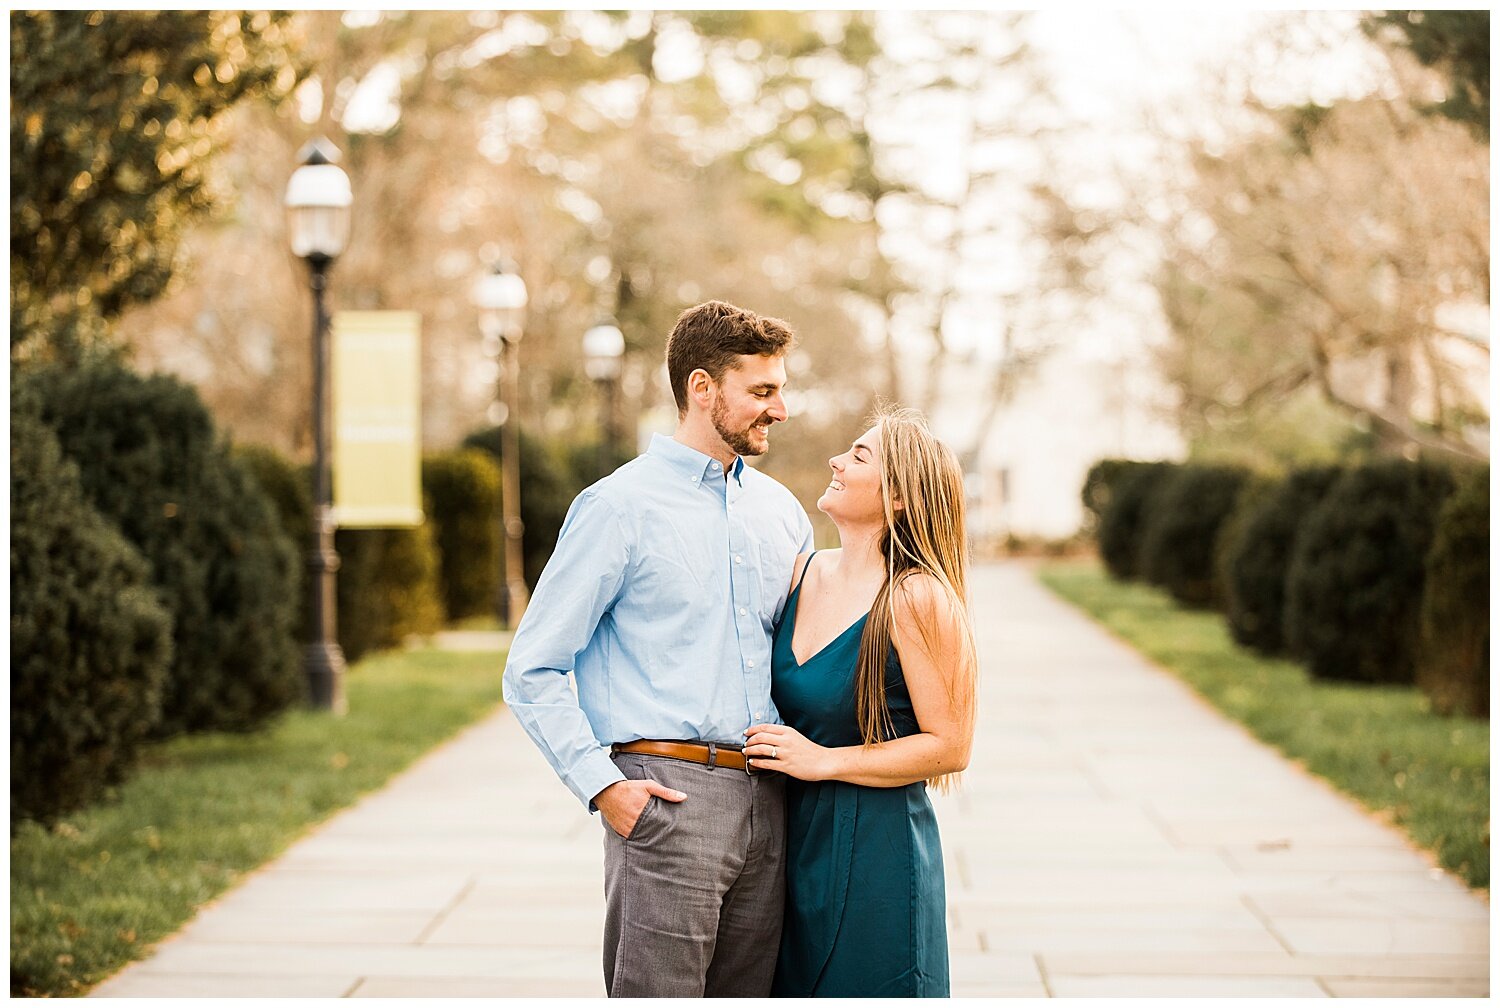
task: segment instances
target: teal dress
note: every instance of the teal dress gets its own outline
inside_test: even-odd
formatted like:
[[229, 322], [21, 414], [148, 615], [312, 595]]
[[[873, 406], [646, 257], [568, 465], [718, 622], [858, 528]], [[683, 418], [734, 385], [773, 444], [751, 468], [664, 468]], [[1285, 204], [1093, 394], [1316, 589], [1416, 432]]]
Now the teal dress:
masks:
[[[949, 974], [943, 865], [937, 823], [923, 782], [888, 789], [841, 782], [787, 779], [787, 884], [785, 922], [772, 992], [775, 996], [949, 997]], [[792, 645], [801, 581], [793, 591], [773, 641], [772, 696], [784, 722], [826, 748], [861, 744], [855, 710], [854, 677], [861, 636], [868, 613], [802, 665], [793, 658]], [[897, 738], [919, 730], [894, 646], [886, 667], [886, 696]]]

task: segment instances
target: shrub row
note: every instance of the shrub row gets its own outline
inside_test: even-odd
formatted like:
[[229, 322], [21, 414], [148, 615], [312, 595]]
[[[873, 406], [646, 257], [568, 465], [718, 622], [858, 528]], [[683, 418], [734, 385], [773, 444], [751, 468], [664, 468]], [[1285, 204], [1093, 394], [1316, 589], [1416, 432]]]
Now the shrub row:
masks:
[[13, 824], [23, 818], [47, 819], [98, 796], [105, 786], [121, 779], [135, 761], [137, 750], [159, 720], [162, 689], [171, 657], [171, 618], [150, 586], [148, 566], [139, 552], [88, 502], [75, 465], [65, 458], [53, 432], [28, 409], [14, 406], [11, 419], [11, 807]]
[[[187, 732], [255, 730], [306, 695], [299, 643], [309, 640], [309, 584], [305, 569], [312, 517], [309, 472], [264, 446], [228, 446], [193, 388], [171, 377], [137, 375], [114, 358], [102, 357], [67, 367], [39, 363], [16, 370], [12, 384], [12, 732], [12, 824], [27, 818], [47, 822], [92, 800], [127, 774], [142, 742]], [[478, 431], [462, 449], [426, 456], [421, 467], [427, 522], [417, 528], [337, 530], [338, 635], [348, 661], [491, 609], [500, 575], [498, 430]], [[618, 458], [603, 459], [595, 446], [579, 445], [565, 453], [523, 437], [520, 454], [526, 574], [533, 585], [548, 558], [572, 496]]]
[[193, 389], [169, 377], [136, 375], [113, 359], [99, 358], [71, 367], [37, 365], [12, 372], [12, 824], [24, 817], [47, 821], [81, 804], [124, 776], [141, 741], [187, 732], [254, 730], [302, 696], [302, 679], [292, 634], [297, 578], [294, 550], [273, 521], [270, 504], [249, 473], [230, 454]]
[[[433, 634], [445, 621], [483, 612], [486, 600], [493, 598], [497, 574], [497, 517], [499, 475], [493, 463], [480, 452], [462, 451], [427, 456], [422, 463], [426, 524], [407, 528], [339, 528], [333, 545], [340, 561], [336, 577], [337, 635], [346, 660], [351, 664], [370, 652], [399, 645], [409, 636]], [[273, 501], [283, 532], [306, 557], [312, 533], [311, 472], [264, 446], [247, 446], [237, 450]], [[300, 592], [298, 641], [309, 641], [310, 583]]]
[[1186, 605], [1221, 609], [1235, 641], [1264, 653], [1295, 658], [1321, 679], [1420, 685], [1436, 710], [1488, 717], [1488, 466], [1455, 469], [1428, 462], [1387, 461], [1343, 468], [1305, 467], [1276, 480], [1231, 467], [1108, 459], [1093, 466], [1082, 494], [1107, 569], [1118, 579], [1139, 579], [1162, 587]]

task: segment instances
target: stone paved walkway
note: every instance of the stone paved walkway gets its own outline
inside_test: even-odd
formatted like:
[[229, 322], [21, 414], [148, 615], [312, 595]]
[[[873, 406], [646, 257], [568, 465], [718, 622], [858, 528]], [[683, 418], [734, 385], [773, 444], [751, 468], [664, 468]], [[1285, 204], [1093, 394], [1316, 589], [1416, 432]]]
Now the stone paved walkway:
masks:
[[[976, 572], [984, 679], [978, 741], [963, 792], [937, 800], [947, 862], [955, 995], [1486, 996], [1489, 988], [1488, 904], [1382, 824], [1221, 717], [1173, 677], [1157, 669], [1040, 587], [1020, 564], [1000, 564]], [[502, 710], [429, 755], [384, 790], [334, 818], [214, 904], [153, 954], [95, 989], [98, 996], [435, 996], [600, 995], [601, 828], [558, 783], [513, 720]]]

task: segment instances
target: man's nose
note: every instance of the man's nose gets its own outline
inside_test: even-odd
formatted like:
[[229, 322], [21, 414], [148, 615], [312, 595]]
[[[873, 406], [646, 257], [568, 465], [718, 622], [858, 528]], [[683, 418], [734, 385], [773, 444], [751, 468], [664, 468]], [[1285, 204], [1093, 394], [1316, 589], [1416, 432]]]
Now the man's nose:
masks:
[[773, 420], [778, 422], [785, 421], [788, 417], [788, 412], [783, 398], [780, 393], [776, 393], [771, 399], [767, 413]]

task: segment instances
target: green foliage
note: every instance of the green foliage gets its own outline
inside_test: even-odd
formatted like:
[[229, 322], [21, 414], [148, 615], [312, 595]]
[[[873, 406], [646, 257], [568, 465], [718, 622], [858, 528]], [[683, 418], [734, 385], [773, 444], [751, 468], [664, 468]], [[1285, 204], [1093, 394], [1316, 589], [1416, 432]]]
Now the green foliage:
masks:
[[56, 432], [64, 453], [78, 465], [86, 497], [143, 554], [151, 569], [151, 580], [173, 620], [173, 657], [162, 700], [161, 734], [212, 729], [249, 730], [260, 726], [300, 697], [302, 684], [292, 632], [296, 594], [295, 557], [264, 494], [219, 441], [208, 413], [192, 388], [169, 376], [139, 376], [113, 361], [95, 357], [75, 367], [45, 365], [16, 372], [15, 380], [35, 397], [42, 417]]
[[[438, 578], [439, 566], [430, 513], [428, 523], [414, 528], [369, 529], [353, 528], [336, 530], [334, 544], [340, 563], [336, 574], [336, 637], [350, 665], [371, 651], [398, 646], [410, 635], [427, 635], [442, 627], [443, 617]], [[282, 529], [296, 545], [299, 558], [306, 556], [312, 537], [312, 501], [310, 468], [298, 466], [267, 446], [245, 446], [236, 451], [273, 502]], [[303, 574], [298, 599], [297, 640], [311, 640], [311, 586], [302, 563]]]
[[1157, 491], [1179, 467], [1175, 462], [1127, 462], [1120, 465], [1110, 483], [1109, 501], [1100, 521], [1098, 533], [1100, 554], [1111, 574], [1120, 580], [1130, 580], [1142, 575], [1140, 564], [1142, 537], [1147, 520], [1154, 507], [1153, 499]]
[[430, 521], [414, 527], [365, 529], [357, 528], [339, 529], [335, 535], [335, 548], [340, 560], [337, 581], [337, 636], [347, 662], [352, 664], [368, 653], [402, 645], [410, 635], [429, 635], [442, 628], [443, 612], [438, 579], [438, 560]]
[[[525, 576], [528, 585], [534, 587], [554, 548], [568, 509], [579, 491], [602, 477], [597, 443], [580, 443], [559, 451], [533, 438], [523, 430], [519, 435], [520, 455], [520, 512], [524, 527], [522, 536]], [[473, 432], [463, 442], [463, 446], [482, 449], [504, 464], [499, 426]], [[625, 461], [625, 457], [617, 456], [616, 465]]]
[[1287, 574], [1296, 539], [1304, 521], [1339, 476], [1340, 470], [1333, 467], [1313, 467], [1292, 471], [1285, 480], [1259, 492], [1246, 495], [1221, 535], [1221, 561], [1219, 581], [1224, 594], [1226, 620], [1235, 641], [1268, 655], [1282, 654], [1285, 649], [1283, 622]]
[[394, 774], [499, 703], [502, 654], [423, 651], [394, 653], [366, 661], [348, 681], [349, 713], [337, 718], [312, 710], [293, 711], [266, 732], [248, 736], [215, 734], [188, 737], [152, 747], [142, 771], [120, 788], [116, 800], [78, 812], [50, 830], [26, 823], [11, 842], [11, 991], [14, 996], [80, 995], [180, 928], [195, 912], [318, 823], [382, 785]]
[[251, 475], [269, 501], [280, 527], [296, 558], [292, 568], [298, 602], [294, 619], [294, 638], [300, 642], [310, 641], [310, 597], [306, 558], [310, 545], [312, 508], [309, 469], [296, 465], [269, 446], [254, 444], [235, 444], [232, 449], [232, 454], [241, 467]]
[[1249, 474], [1246, 470], [1234, 467], [1190, 464], [1179, 467], [1171, 478], [1163, 482], [1147, 512], [1141, 540], [1140, 568], [1145, 580], [1167, 589], [1179, 601], [1195, 607], [1218, 607], [1223, 601], [1215, 578], [1215, 548], [1220, 527], [1231, 512]]
[[1489, 10], [1396, 10], [1364, 15], [1361, 28], [1373, 36], [1384, 26], [1395, 26], [1405, 45], [1424, 66], [1433, 67], [1448, 75], [1448, 96], [1443, 100], [1425, 108], [1429, 111], [1467, 125], [1487, 143], [1489, 136], [1489, 58], [1490, 14]]
[[1489, 885], [1489, 727], [1485, 720], [1437, 717], [1421, 692], [1411, 687], [1358, 685], [1317, 680], [1293, 662], [1268, 659], [1234, 646], [1217, 614], [1181, 610], [1166, 594], [1145, 586], [1115, 584], [1092, 564], [1054, 563], [1041, 568], [1042, 581], [1159, 663], [1178, 674], [1211, 703], [1261, 739], [1370, 808], [1385, 812], [1419, 845], [1436, 853], [1438, 863], [1476, 888]]
[[1421, 609], [1421, 647], [1416, 681], [1439, 713], [1489, 718], [1489, 466], [1482, 466], [1465, 473], [1439, 515], [1432, 547], [1427, 557]]
[[428, 501], [428, 520], [432, 523], [439, 562], [439, 585], [446, 617], [450, 622], [492, 612], [500, 573], [500, 537], [501, 471], [492, 457], [480, 450], [470, 448], [425, 456], [422, 462], [422, 485]]
[[1095, 535], [1100, 527], [1103, 517], [1111, 502], [1116, 481], [1136, 463], [1121, 459], [1101, 459], [1088, 470], [1080, 496], [1086, 512], [1083, 530], [1084, 534]]
[[98, 797], [107, 785], [119, 782], [136, 762], [139, 747], [159, 719], [162, 687], [171, 653], [171, 619], [149, 586], [147, 566], [137, 551], [87, 502], [75, 466], [65, 459], [54, 435], [29, 409], [12, 410], [11, 421], [11, 603], [10, 756], [12, 829], [23, 818], [48, 822]]
[[89, 321], [108, 320], [161, 294], [173, 274], [180, 238], [188, 225], [211, 211], [215, 199], [207, 169], [223, 112], [248, 95], [285, 96], [299, 80], [288, 45], [285, 15], [265, 12], [99, 11], [18, 11], [11, 14], [11, 349], [34, 355], [77, 347], [48, 345], [89, 330]]
[[1454, 487], [1450, 470], [1433, 464], [1389, 461], [1349, 469], [1340, 476], [1307, 518], [1294, 546], [1288, 577], [1283, 625], [1290, 653], [1304, 660], [1315, 677], [1371, 683], [1413, 684], [1425, 563], [1442, 503]]

